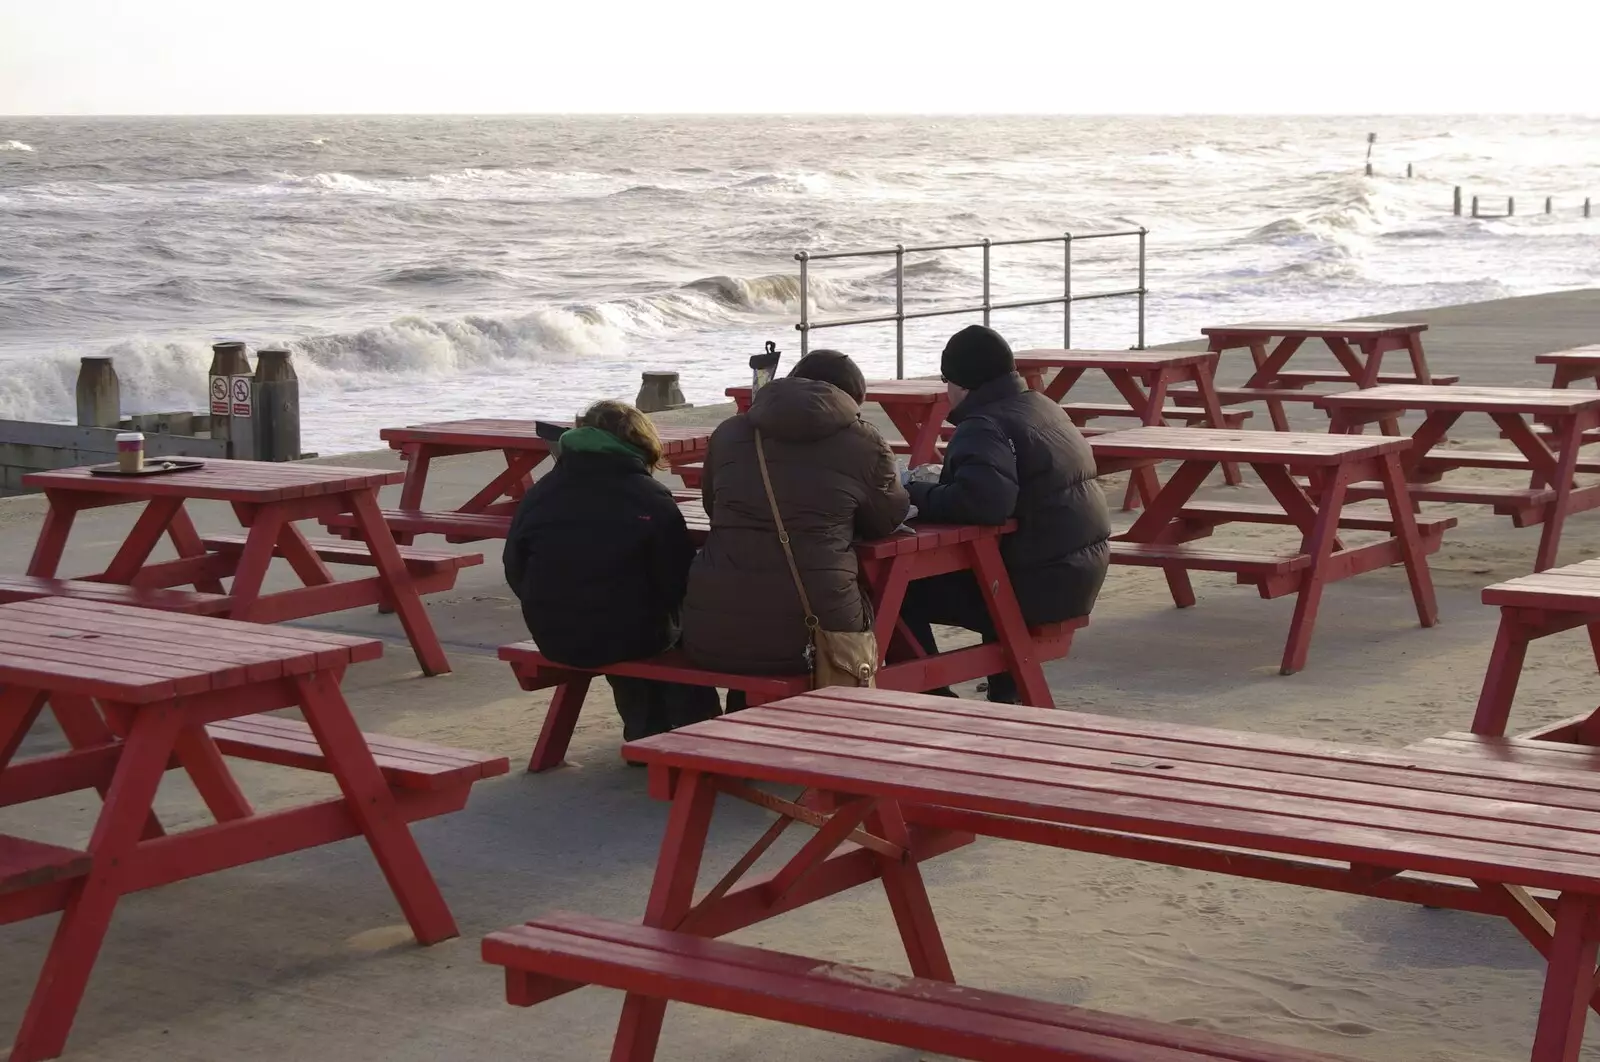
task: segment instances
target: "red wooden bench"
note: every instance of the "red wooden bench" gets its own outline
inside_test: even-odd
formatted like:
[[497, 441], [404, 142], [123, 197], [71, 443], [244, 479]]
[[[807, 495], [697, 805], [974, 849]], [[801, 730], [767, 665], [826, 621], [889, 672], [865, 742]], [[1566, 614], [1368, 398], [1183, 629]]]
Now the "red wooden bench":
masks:
[[[1600, 664], [1600, 560], [1589, 560], [1487, 586], [1482, 593], [1483, 603], [1501, 609], [1500, 623], [1472, 725], [1473, 734], [1498, 737], [1504, 735], [1529, 642], [1580, 626], [1586, 626], [1597, 660]], [[1524, 736], [1551, 742], [1573, 742], [1584, 745], [1600, 745], [1600, 709], [1532, 731]]]
[[888, 973], [675, 932], [561, 912], [487, 936], [482, 945], [483, 961], [505, 967], [507, 1001], [517, 1006], [542, 1002], [552, 981], [600, 985], [654, 999], [687, 1003], [962, 1058], [1000, 1062], [1050, 1059], [1059, 1062], [1334, 1062], [1335, 1056], [1059, 1004], [1042, 1002], [923, 978]]
[[[718, 672], [693, 666], [678, 649], [643, 660], [625, 661], [590, 670], [576, 669], [550, 661], [539, 652], [536, 643], [530, 640], [500, 647], [498, 656], [509, 663], [522, 689], [531, 691], [555, 687], [527, 770], [539, 773], [562, 765], [592, 680], [603, 675], [640, 678], [697, 686], [743, 691], [750, 706], [800, 694], [810, 689], [810, 675], [749, 675]], [[925, 656], [897, 662], [880, 672], [879, 683], [890, 688], [935, 688], [949, 681], [936, 662], [956, 652], [995, 673], [1007, 665], [1000, 644], [975, 646], [934, 657]], [[1075, 632], [1088, 624], [1087, 618], [1029, 628], [1031, 647], [1040, 661], [1067, 657]]]
[[0, 575], [0, 604], [50, 597], [63, 597], [107, 602], [195, 615], [223, 615], [229, 611], [232, 603], [227, 595], [167, 589], [154, 589], [88, 580], [69, 580], [21, 575]]
[[[380, 514], [398, 542], [411, 542], [416, 536], [424, 534], [441, 534], [451, 543], [464, 543], [489, 539], [504, 539], [508, 537], [513, 515], [507, 512], [430, 511], [397, 509], [381, 509]], [[347, 514], [324, 521], [331, 532], [345, 538], [358, 538], [355, 520]]]
[[[1192, 500], [1179, 509], [1178, 518], [1192, 530], [1197, 531], [1232, 522], [1259, 523], [1295, 527], [1295, 522], [1280, 505], [1272, 504], [1225, 501], [1213, 502], [1197, 502]], [[1395, 523], [1392, 516], [1378, 512], [1368, 513], [1340, 512], [1339, 523], [1340, 529], [1395, 533]], [[1458, 520], [1453, 517], [1423, 519], [1419, 517], [1416, 521], [1417, 528], [1425, 543], [1430, 539], [1438, 540], [1445, 531], [1457, 526]], [[1183, 537], [1187, 539], [1193, 536], [1187, 531]]]
[[[419, 593], [438, 593], [454, 587], [460, 568], [483, 564], [482, 554], [465, 554], [408, 545], [398, 547], [400, 555], [412, 577]], [[318, 558], [329, 563], [375, 567], [376, 562], [366, 543], [341, 539], [307, 539], [307, 544]], [[223, 554], [241, 554], [249, 540], [245, 534], [221, 534], [204, 537], [202, 543], [206, 549]], [[281, 558], [286, 554], [280, 546], [273, 555]]]

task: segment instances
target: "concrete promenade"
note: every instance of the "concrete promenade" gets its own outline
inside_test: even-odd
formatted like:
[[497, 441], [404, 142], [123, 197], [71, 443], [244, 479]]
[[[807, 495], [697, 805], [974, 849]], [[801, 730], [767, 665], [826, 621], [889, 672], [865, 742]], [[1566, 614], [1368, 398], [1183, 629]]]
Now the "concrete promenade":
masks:
[[[477, 959], [482, 934], [556, 908], [636, 920], [643, 908], [667, 809], [644, 793], [644, 775], [617, 760], [620, 726], [600, 683], [585, 709], [566, 768], [537, 777], [521, 773], [549, 697], [521, 692], [493, 650], [527, 634], [500, 570], [498, 541], [460, 547], [487, 560], [427, 604], [456, 672], [423, 679], [394, 619], [365, 610], [318, 618], [306, 626], [379, 635], [390, 643], [384, 660], [353, 668], [344, 687], [365, 729], [511, 755], [513, 774], [478, 785], [465, 811], [414, 828], [464, 933], [430, 949], [416, 947], [364, 843], [355, 840], [131, 896], [120, 905], [65, 1057], [86, 1062], [547, 1060], [607, 1058], [621, 997], [593, 988], [526, 1011], [505, 1005], [499, 973]], [[1537, 954], [1500, 920], [987, 841], [928, 864], [927, 876], [958, 978], [979, 986], [1304, 1046], [1379, 1062], [1504, 1062], [1527, 1057], [1544, 968]], [[1477, 599], [1482, 585], [1529, 572], [1538, 534], [1478, 508], [1448, 507], [1461, 521], [1432, 560], [1443, 624], [1419, 630], [1402, 571], [1389, 569], [1336, 584], [1328, 591], [1305, 672], [1286, 678], [1276, 672], [1294, 598], [1265, 602], [1227, 577], [1196, 574], [1197, 608], [1173, 610], [1159, 571], [1116, 567], [1072, 657], [1046, 668], [1060, 707], [1395, 747], [1469, 724], [1497, 620]], [[1391, 315], [1432, 325], [1424, 337], [1432, 369], [1484, 385], [1549, 386], [1533, 354], [1600, 341], [1600, 291], [1581, 291]], [[674, 1006], [658, 1057], [665, 1062], [912, 1060], [926, 1055]], [[891, 969], [906, 967], [882, 893], [864, 889], [737, 934], [735, 940]], [[1594, 706], [1600, 684], [1582, 631], [1535, 643], [1513, 719], [1519, 729]], [[0, 926], [0, 1044], [9, 1043], [33, 986], [55, 919]], [[81, 846], [99, 806], [93, 792], [0, 811], [0, 831]], [[130, 506], [81, 515], [62, 572], [73, 575], [102, 568], [137, 516]], [[22, 572], [41, 524], [42, 497], [0, 500], [0, 572]], [[264, 809], [334, 789], [330, 778], [256, 764], [238, 764], [247, 789]], [[714, 827], [704, 887], [764, 829], [765, 812], [724, 802]], [[429, 506], [460, 503], [488, 479], [494, 460], [461, 457], [434, 465]], [[206, 822], [203, 806], [176, 772], [166, 784], [157, 810], [172, 827]], [[1561, 562], [1600, 556], [1600, 512], [1569, 521]], [[191, 507], [202, 530], [237, 530], [226, 506]], [[385, 451], [326, 459], [327, 464], [399, 467]], [[667, 414], [666, 423], [715, 422], [730, 407]], [[57, 749], [62, 739], [43, 723], [22, 755]], [[1224, 361], [1224, 381], [1242, 380], [1247, 357], [1241, 351]], [[731, 358], [730, 383], [744, 382], [743, 358]], [[1581, 1057], [1600, 1062], [1600, 1033]], [[1487, 421], [1462, 433], [1492, 439]], [[1265, 542], [1281, 530], [1245, 530]]]

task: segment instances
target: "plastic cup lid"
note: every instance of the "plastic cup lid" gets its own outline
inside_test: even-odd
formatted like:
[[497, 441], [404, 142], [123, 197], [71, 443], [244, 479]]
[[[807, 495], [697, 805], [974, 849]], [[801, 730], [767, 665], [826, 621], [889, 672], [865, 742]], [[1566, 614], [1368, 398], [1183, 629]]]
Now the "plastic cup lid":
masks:
[[139, 432], [118, 433], [115, 441], [119, 443], [128, 442], [142, 442], [144, 438], [143, 434]]

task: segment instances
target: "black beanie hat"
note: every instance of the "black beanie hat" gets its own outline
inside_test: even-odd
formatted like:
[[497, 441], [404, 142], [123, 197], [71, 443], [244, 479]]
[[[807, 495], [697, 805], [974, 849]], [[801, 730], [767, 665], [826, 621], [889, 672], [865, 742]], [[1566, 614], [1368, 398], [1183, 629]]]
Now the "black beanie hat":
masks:
[[799, 361], [790, 372], [790, 376], [829, 383], [843, 391], [859, 404], [865, 402], [866, 384], [863, 373], [850, 357], [838, 351], [825, 349], [810, 352]]
[[945, 346], [941, 359], [941, 373], [946, 380], [968, 390], [973, 390], [992, 380], [1015, 371], [1013, 352], [1006, 340], [997, 332], [987, 326], [971, 325], [954, 334]]

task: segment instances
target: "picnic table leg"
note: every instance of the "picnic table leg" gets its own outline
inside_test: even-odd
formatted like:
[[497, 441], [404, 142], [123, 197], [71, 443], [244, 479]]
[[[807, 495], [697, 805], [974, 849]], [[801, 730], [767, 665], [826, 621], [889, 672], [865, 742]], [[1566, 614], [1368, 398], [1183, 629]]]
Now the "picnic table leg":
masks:
[[556, 686], [528, 766], [529, 773], [542, 772], [562, 765], [592, 678], [588, 675], [581, 675]]
[[175, 514], [183, 506], [183, 499], [178, 497], [157, 497], [149, 501], [103, 574], [106, 581], [123, 585], [131, 583], [167, 530]]
[[1043, 388], [1043, 393], [1057, 403], [1062, 402], [1073, 387], [1086, 371], [1082, 368], [1063, 365]]
[[1471, 728], [1473, 734], [1497, 737], [1504, 735], [1526, 653], [1528, 642], [1523, 626], [1510, 611], [1503, 608], [1500, 623]]
[[1317, 519], [1312, 531], [1303, 538], [1302, 551], [1310, 555], [1312, 561], [1302, 577], [1280, 670], [1285, 675], [1296, 673], [1304, 667], [1319, 605], [1328, 574], [1328, 563], [1337, 534], [1339, 519], [1350, 474], [1349, 465], [1341, 465], [1328, 479], [1320, 492]]
[[15, 686], [0, 686], [0, 772], [3, 772], [41, 712], [48, 698], [46, 692]]
[[[1380, 338], [1360, 341], [1361, 356], [1357, 356], [1352, 350], [1348, 341], [1339, 337], [1326, 337], [1325, 342], [1347, 370], [1358, 388], [1366, 389], [1376, 386], [1379, 380], [1383, 355], [1389, 348]], [[1378, 419], [1381, 434], [1392, 437], [1400, 437], [1399, 413], [1390, 413]]]
[[449, 673], [452, 668], [432, 626], [418, 592], [392, 535], [383, 519], [373, 490], [364, 489], [353, 492], [347, 496], [358, 523], [358, 528], [367, 544], [378, 569], [383, 585], [409, 639], [424, 673], [431, 676]]
[[400, 508], [408, 510], [420, 510], [421, 508], [432, 457], [429, 447], [422, 444], [408, 443], [403, 446], [402, 453], [407, 466], [401, 494]]
[[[1556, 565], [1561, 535], [1571, 502], [1571, 497], [1584, 427], [1584, 423], [1576, 415], [1557, 418], [1551, 427], [1559, 448], [1554, 455], [1554, 467], [1546, 473], [1556, 497], [1548, 504], [1534, 571], [1543, 571]], [[1513, 418], [1524, 433], [1548, 454], [1549, 450], [1520, 418]], [[1515, 440], [1526, 456], [1531, 456], [1522, 438]]]
[[231, 590], [232, 604], [229, 618], [249, 622], [252, 608], [257, 600], [277, 547], [280, 532], [284, 524], [280, 508], [274, 503], [251, 509], [240, 508], [240, 521], [248, 527], [247, 539], [234, 572]]
[[[1185, 370], [1177, 370], [1179, 383], [1186, 374], [1196, 385], [1197, 393], [1206, 415], [1207, 426], [1219, 430], [1226, 428], [1219, 398], [1216, 390], [1215, 377], [1219, 356], [1215, 355], [1206, 362], [1197, 364]], [[1234, 486], [1242, 484], [1242, 477], [1238, 463], [1224, 461], [1221, 466], [1225, 484]]]
[[[1164, 542], [1179, 512], [1211, 472], [1215, 462], [1203, 461], [1185, 461], [1154, 498], [1146, 506], [1145, 511], [1121, 537], [1127, 541], [1149, 543]], [[1196, 601], [1188, 571], [1180, 566], [1163, 566], [1162, 570], [1177, 608], [1192, 607]]]
[[[74, 750], [96, 747], [116, 742], [122, 739], [107, 723], [90, 697], [56, 692], [49, 696], [51, 710], [63, 735]], [[163, 836], [165, 832], [153, 808], [149, 813], [143, 828], [142, 839], [151, 839]], [[110, 782], [100, 782], [95, 787], [103, 801], [109, 793]]]
[[[671, 928], [679, 926], [690, 911], [716, 797], [712, 780], [699, 771], [685, 771], [679, 776], [643, 923], [646, 927]], [[611, 1057], [612, 1062], [650, 1062], [654, 1057], [665, 1012], [666, 1001], [629, 993], [624, 1002]]]
[[48, 506], [40, 534], [27, 570], [29, 576], [52, 578], [56, 575], [78, 508], [72, 496], [59, 492], [47, 492]]
[[[862, 573], [870, 592], [873, 610], [874, 632], [880, 651], [880, 664], [884, 662], [900, 628], [900, 616], [909, 582], [911, 554], [895, 556], [886, 563], [880, 561], [864, 564]], [[906, 640], [917, 646], [916, 656], [926, 655], [914, 638], [907, 636]]]
[[1400, 547], [1421, 625], [1429, 628], [1437, 623], [1437, 603], [1431, 576], [1399, 454], [1391, 451], [1382, 458], [1381, 477], [1395, 527], [1394, 534]]
[[[896, 859], [880, 853], [875, 853], [886, 894], [914, 976], [953, 983], [955, 978], [919, 867], [914, 859]], [[899, 803], [883, 799], [868, 816], [868, 830], [908, 852], [912, 849], [911, 839]]]
[[[1108, 368], [1104, 372], [1144, 426], [1164, 426], [1166, 422], [1163, 413], [1167, 384], [1166, 373], [1158, 372], [1152, 384], [1146, 389], [1131, 371]], [[1131, 471], [1121, 507], [1123, 511], [1136, 511], [1142, 502], [1153, 498], [1160, 488], [1154, 465], [1143, 465]]]
[[1600, 947], [1600, 900], [1564, 891], [1556, 903], [1555, 930], [1551, 944], [1531, 1062], [1577, 1062], [1582, 1045], [1584, 1030], [1594, 986], [1597, 951]]
[[883, 409], [909, 448], [909, 464], [914, 467], [935, 462], [938, 458], [938, 446], [940, 431], [949, 408], [947, 402], [940, 400], [929, 405], [921, 404], [913, 406], [897, 403], [883, 403]]
[[[1289, 360], [1304, 343], [1304, 337], [1290, 336], [1282, 339], [1269, 355], [1263, 340], [1251, 342], [1250, 348], [1257, 369], [1246, 383], [1246, 387], [1272, 387], [1276, 385], [1276, 378]], [[1289, 432], [1290, 428], [1282, 401], [1274, 398], [1265, 399], [1274, 430]]]
[[[184, 505], [179, 505], [168, 526], [168, 534], [175, 551], [180, 558], [204, 557], [207, 551]], [[215, 578], [202, 578], [196, 580], [193, 585], [201, 593], [224, 594], [225, 590], [220, 580]]]
[[107, 796], [89, 842], [92, 867], [67, 901], [35, 988], [12, 1047], [11, 1062], [33, 1062], [61, 1055], [109, 924], [161, 778], [170, 757], [182, 715], [170, 702], [137, 707], [134, 726], [124, 743]]
[[1407, 334], [1405, 344], [1416, 380], [1422, 384], [1431, 384], [1431, 375], [1427, 366], [1420, 333], [1414, 331]]
[[1039, 708], [1054, 708], [1054, 702], [1034, 649], [1032, 636], [1022, 615], [999, 549], [999, 538], [987, 537], [967, 542], [967, 548], [971, 551], [973, 572], [1005, 656], [1008, 670], [1015, 678], [1023, 703]]
[[303, 715], [323, 751], [352, 814], [361, 829], [418, 942], [427, 945], [459, 935], [456, 923], [378, 766], [334, 678], [327, 671], [294, 679]]

